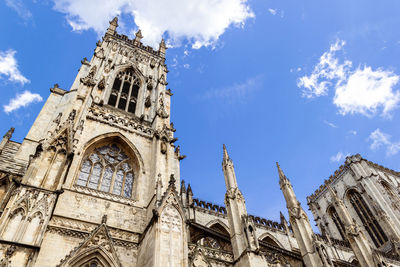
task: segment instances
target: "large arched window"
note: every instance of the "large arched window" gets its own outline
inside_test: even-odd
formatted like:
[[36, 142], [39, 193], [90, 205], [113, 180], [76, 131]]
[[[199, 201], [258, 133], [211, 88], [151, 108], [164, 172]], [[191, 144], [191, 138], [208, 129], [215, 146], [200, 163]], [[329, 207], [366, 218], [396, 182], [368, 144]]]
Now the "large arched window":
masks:
[[337, 228], [343, 240], [345, 240], [345, 228], [336, 210], [332, 205], [328, 210], [328, 212]]
[[136, 109], [138, 93], [140, 86], [140, 80], [135, 73], [133, 69], [130, 68], [126, 70], [118, 73], [114, 81], [110, 96], [108, 102], [108, 104], [115, 107], [126, 111], [134, 114]]
[[347, 194], [351, 204], [355, 210], [372, 240], [376, 247], [379, 247], [384, 244], [388, 240], [387, 236], [383, 230], [375, 217], [360, 194], [354, 190], [352, 190]]
[[77, 185], [83, 186], [102, 191], [107, 192], [129, 198], [132, 198], [132, 190], [134, 179], [134, 174], [131, 163], [131, 159], [123, 152], [117, 144], [113, 143], [96, 148], [85, 157], [82, 163], [77, 181]]

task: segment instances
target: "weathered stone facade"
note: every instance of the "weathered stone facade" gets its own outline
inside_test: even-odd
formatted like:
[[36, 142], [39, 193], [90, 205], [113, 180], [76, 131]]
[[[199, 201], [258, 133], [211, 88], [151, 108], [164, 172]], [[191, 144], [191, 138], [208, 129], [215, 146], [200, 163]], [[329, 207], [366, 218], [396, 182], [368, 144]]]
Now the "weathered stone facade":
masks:
[[225, 208], [194, 198], [191, 187], [180, 180], [179, 161], [184, 158], [175, 142], [173, 125], [170, 121], [170, 107], [172, 92], [167, 88], [165, 59], [166, 47], [162, 40], [158, 52], [142, 44], [140, 30], [133, 41], [116, 32], [118, 21], [113, 19], [102, 41], [98, 42], [91, 61], [85, 59], [69, 92], [54, 85], [44, 106], [22, 144], [10, 140], [14, 129], [7, 132], [0, 144], [0, 266], [90, 266], [176, 267], [232, 266], [241, 267], [276, 266], [400, 266], [399, 252], [400, 222], [399, 197], [400, 173], [389, 170], [356, 156], [348, 157], [344, 166], [313, 195], [308, 198], [309, 204], [322, 235], [313, 233], [308, 217], [297, 200], [290, 182], [278, 165], [279, 182], [287, 203], [289, 214], [289, 221], [281, 214], [280, 223], [247, 214], [244, 197], [237, 184], [233, 163], [224, 146], [222, 167], [226, 183]]

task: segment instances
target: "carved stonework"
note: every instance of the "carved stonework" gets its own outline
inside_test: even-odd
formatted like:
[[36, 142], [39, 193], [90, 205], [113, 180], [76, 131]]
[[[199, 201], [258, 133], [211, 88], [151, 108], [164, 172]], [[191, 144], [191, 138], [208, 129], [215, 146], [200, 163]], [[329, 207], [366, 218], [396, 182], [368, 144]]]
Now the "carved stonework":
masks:
[[97, 67], [95, 65], [89, 72], [89, 73], [86, 77], [82, 78], [81, 77], [81, 82], [85, 85], [91, 87], [95, 86], [96, 84], [94, 77], [97, 71]]
[[70, 252], [57, 266], [84, 266], [84, 264], [88, 264], [91, 259], [91, 255], [93, 255], [105, 253], [108, 257], [103, 259], [111, 266], [121, 266], [119, 259], [115, 250], [113, 242], [109, 235], [107, 226], [104, 224], [102, 224], [94, 230], [84, 242]]

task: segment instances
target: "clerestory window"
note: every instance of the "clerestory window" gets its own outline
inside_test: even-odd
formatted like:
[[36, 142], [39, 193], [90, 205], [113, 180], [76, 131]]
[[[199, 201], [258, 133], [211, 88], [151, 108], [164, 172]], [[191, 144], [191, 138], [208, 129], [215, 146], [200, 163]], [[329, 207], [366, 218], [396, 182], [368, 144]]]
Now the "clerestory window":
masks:
[[135, 73], [133, 69], [128, 69], [119, 73], [118, 73], [114, 81], [110, 96], [108, 102], [108, 104], [117, 108], [134, 114], [136, 109], [137, 103], [137, 99], [140, 86], [140, 80]]
[[372, 240], [376, 247], [379, 247], [385, 243], [388, 239], [388, 238], [375, 217], [372, 213], [370, 209], [360, 194], [354, 190], [351, 190], [348, 195], [349, 200], [363, 224], [365, 228]]
[[77, 181], [77, 185], [84, 186], [93, 189], [102, 191], [129, 198], [132, 198], [132, 191], [134, 180], [134, 173], [130, 163], [130, 159], [120, 148], [116, 143], [103, 146], [97, 148], [91, 153], [84, 158]]

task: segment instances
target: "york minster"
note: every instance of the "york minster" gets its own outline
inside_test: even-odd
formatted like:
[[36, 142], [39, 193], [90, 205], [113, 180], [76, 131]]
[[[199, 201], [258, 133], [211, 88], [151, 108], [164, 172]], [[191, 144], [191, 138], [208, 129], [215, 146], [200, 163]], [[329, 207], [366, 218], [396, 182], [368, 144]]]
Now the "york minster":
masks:
[[[118, 19], [114, 17], [102, 39], [92, 46], [96, 49], [91, 59], [82, 59], [79, 71], [70, 89], [64, 89], [55, 84], [34, 123], [21, 144], [13, 140], [14, 127], [6, 132], [0, 144], [0, 266], [52, 267], [56, 266], [91, 267], [218, 267], [226, 266], [245, 267], [276, 266], [285, 267], [358, 266], [367, 267], [400, 266], [400, 173], [370, 161], [358, 154], [347, 156], [342, 165], [316, 189], [311, 187], [307, 203], [314, 217], [309, 218], [296, 196], [289, 177], [285, 176], [285, 167], [273, 162], [267, 164], [276, 164], [275, 185], [280, 187], [286, 201], [288, 219], [281, 212], [280, 221], [275, 221], [249, 214], [235, 174], [234, 159], [229, 156], [229, 145], [221, 147], [221, 179], [225, 178], [226, 190], [223, 206], [199, 199], [195, 189], [180, 178], [180, 161], [185, 158], [176, 142], [174, 125], [171, 121], [172, 91], [167, 88], [166, 42], [162, 40], [157, 50], [143, 44], [141, 30], [137, 31], [134, 40], [117, 32]], [[320, 233], [315, 233], [309, 220], [314, 218]]]

